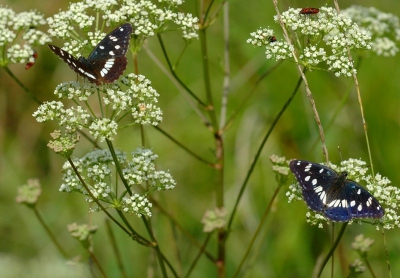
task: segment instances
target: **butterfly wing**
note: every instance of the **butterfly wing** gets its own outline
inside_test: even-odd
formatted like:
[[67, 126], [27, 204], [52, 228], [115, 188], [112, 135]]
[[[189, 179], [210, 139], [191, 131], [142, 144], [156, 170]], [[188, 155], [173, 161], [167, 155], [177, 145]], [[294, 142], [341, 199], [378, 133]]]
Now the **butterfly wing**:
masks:
[[69, 53], [56, 46], [52, 45], [49, 45], [49, 48], [60, 58], [66, 63], [68, 64], [70, 68], [83, 77], [87, 78], [92, 82], [97, 84], [97, 85], [101, 84], [98, 81], [98, 75], [87, 62], [84, 58], [77, 59]]
[[126, 23], [116, 28], [107, 35], [104, 39], [100, 41], [90, 54], [88, 58], [81, 57], [77, 59], [69, 53], [54, 45], [49, 45], [50, 49], [66, 63], [70, 66], [70, 68], [80, 75], [86, 78], [91, 82], [99, 85], [102, 83], [110, 83], [118, 79], [125, 70], [127, 65], [127, 60], [125, 56], [129, 46], [130, 36], [132, 32], [132, 24]]
[[331, 169], [322, 165], [302, 160], [292, 160], [290, 163], [290, 168], [293, 173], [298, 181], [302, 189], [302, 194], [305, 201], [310, 209], [319, 212], [323, 212], [328, 198], [327, 193], [332, 183], [336, 181], [338, 177], [337, 173]]
[[125, 55], [129, 47], [130, 36], [132, 32], [132, 24], [127, 23], [118, 27], [112, 31], [102, 40], [101, 40], [90, 54], [87, 60], [91, 65], [92, 69], [96, 72], [100, 81], [106, 83], [110, 83], [118, 79], [126, 69], [127, 63], [127, 59]]
[[346, 196], [349, 206], [350, 213], [353, 218], [380, 218], [384, 216], [384, 210], [376, 198], [370, 194], [367, 190], [362, 187], [355, 182], [347, 179], [345, 190]]

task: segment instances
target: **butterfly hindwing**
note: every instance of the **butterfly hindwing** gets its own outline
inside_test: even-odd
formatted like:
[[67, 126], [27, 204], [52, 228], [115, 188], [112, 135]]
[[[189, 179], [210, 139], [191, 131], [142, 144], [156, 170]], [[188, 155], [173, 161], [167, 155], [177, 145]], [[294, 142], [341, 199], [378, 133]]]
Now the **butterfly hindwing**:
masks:
[[129, 47], [130, 36], [132, 32], [132, 24], [126, 23], [116, 28], [102, 39], [91, 52], [87, 59], [83, 57], [76, 58], [67, 52], [53, 45], [49, 45], [50, 49], [65, 62], [76, 72], [82, 76], [89, 79], [93, 83], [99, 85], [102, 83], [110, 83], [118, 79], [126, 69], [127, 61], [125, 55]]
[[346, 179], [348, 173], [344, 172], [340, 174], [336, 172], [328, 167], [312, 162], [301, 160], [294, 160], [290, 162], [290, 168], [301, 186], [303, 197], [309, 208], [314, 211], [321, 212], [329, 219], [333, 221], [348, 221], [354, 218], [381, 218], [384, 214], [384, 210], [376, 199], [365, 189], [353, 181]]

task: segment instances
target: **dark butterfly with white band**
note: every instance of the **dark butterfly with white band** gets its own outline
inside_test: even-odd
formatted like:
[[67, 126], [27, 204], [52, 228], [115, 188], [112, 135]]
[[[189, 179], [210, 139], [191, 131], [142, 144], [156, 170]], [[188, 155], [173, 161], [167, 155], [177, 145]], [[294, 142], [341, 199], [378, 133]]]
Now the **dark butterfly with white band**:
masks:
[[292, 160], [290, 163], [290, 168], [301, 186], [303, 198], [311, 210], [323, 213], [325, 217], [332, 221], [347, 222], [354, 218], [382, 218], [384, 215], [384, 210], [376, 198], [371, 195], [368, 191], [355, 182], [347, 179], [347, 172], [338, 173], [330, 168], [313, 162], [301, 160]]
[[110, 83], [118, 79], [126, 69], [127, 63], [127, 59], [125, 55], [129, 47], [129, 43], [132, 30], [132, 24], [126, 23], [116, 28], [103, 38], [91, 52], [87, 59], [83, 57], [76, 58], [67, 52], [58, 47], [53, 45], [49, 45], [50, 49], [65, 62], [70, 66], [70, 68], [80, 75], [86, 78], [91, 82], [99, 85], [102, 83]]

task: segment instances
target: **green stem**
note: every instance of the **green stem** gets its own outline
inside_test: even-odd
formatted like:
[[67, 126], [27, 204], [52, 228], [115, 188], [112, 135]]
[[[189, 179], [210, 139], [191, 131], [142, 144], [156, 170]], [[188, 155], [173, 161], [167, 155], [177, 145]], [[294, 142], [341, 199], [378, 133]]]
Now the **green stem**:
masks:
[[230, 218], [228, 224], [228, 230], [229, 230], [231, 226], [237, 210], [238, 209], [238, 205], [245, 190], [248, 182], [258, 160], [262, 150], [265, 144], [276, 125], [282, 115], [290, 104], [297, 92], [302, 82], [302, 78], [299, 78], [299, 79], [294, 90], [291, 95], [283, 106], [274, 120], [258, 149], [253, 161], [248, 172], [244, 182], [243, 183], [240, 190], [236, 201]]
[[[167, 278], [168, 277], [165, 266], [164, 261], [164, 257], [162, 254], [156, 239], [154, 235], [152, 229], [151, 224], [143, 215], [141, 218], [143, 221], [152, 241], [155, 243], [154, 249], [155, 249], [160, 266], [163, 277]], [[176, 278], [177, 276], [172, 267], [171, 270], [175, 273]]]
[[279, 67], [283, 62], [279, 61], [271, 68], [259, 77], [257, 81], [255, 83], [253, 87], [240, 103], [238, 107], [235, 110], [230, 117], [226, 122], [225, 126], [223, 128], [224, 131], [231, 125], [239, 112], [244, 108], [248, 101], [256, 90], [256, 89], [263, 79]]
[[178, 141], [165, 131], [159, 127], [158, 126], [154, 126], [154, 128], [160, 132], [168, 138], [173, 142], [191, 155], [198, 160], [207, 164], [212, 167], [215, 167], [214, 163], [208, 161], [195, 153]]
[[108, 139], [106, 139], [106, 144], [107, 142], [108, 147], [113, 158], [114, 163], [118, 173], [126, 189], [130, 196], [134, 195], [133, 194], [122, 172], [122, 169], [119, 162], [117, 157], [113, 146], [111, 141]]
[[390, 263], [388, 251], [387, 247], [386, 238], [383, 226], [381, 227], [384, 244], [386, 257], [386, 260], [388, 268], [389, 273], [389, 277], [392, 278], [391, 268]]
[[258, 236], [261, 231], [263, 224], [266, 220], [271, 210], [272, 205], [274, 202], [278, 194], [281, 187], [282, 186], [278, 186], [275, 191], [263, 215], [255, 233], [252, 238], [242, 259], [240, 263], [233, 276], [231, 277], [238, 277], [239, 274], [241, 269], [249, 254]]
[[373, 278], [376, 278], [376, 276], [366, 256], [363, 258], [366, 265], [370, 273]]
[[127, 278], [128, 276], [126, 272], [122, 261], [122, 257], [120, 252], [115, 238], [114, 233], [112, 230], [109, 219], [106, 219], [105, 222], [107, 233], [111, 243], [111, 246], [115, 255], [115, 257], [117, 261], [118, 267], [121, 273], [121, 275], [123, 278]]
[[177, 82], [186, 90], [188, 94], [194, 98], [198, 103], [200, 105], [203, 107], [206, 107], [206, 104], [199, 99], [186, 85], [177, 75], [169, 59], [169, 57], [166, 51], [166, 49], [161, 36], [160, 34], [157, 34], [157, 39], [158, 37], [159, 42], [165, 58], [169, 67], [170, 71]]
[[53, 243], [64, 258], [67, 259], [68, 257], [67, 253], [66, 252], [57, 240], [55, 236], [53, 234], [50, 229], [45, 222], [41, 215], [36, 206], [35, 206], [32, 208], [37, 218], [45, 230], [47, 234], [50, 238]]
[[187, 273], [184, 277], [187, 278], [189, 277], [191, 273], [194, 269], [198, 262], [201, 256], [204, 252], [207, 245], [211, 237], [212, 233], [208, 233], [206, 238], [197, 255], [189, 268], [188, 272]]
[[155, 242], [151, 242], [145, 238], [135, 231], [128, 221], [125, 216], [122, 212], [121, 210], [117, 210], [117, 212], [120, 217], [124, 223], [128, 228], [130, 231], [130, 237], [134, 240], [138, 242], [138, 243], [147, 247], [153, 247], [157, 245], [157, 243]]
[[346, 222], [342, 224], [341, 229], [336, 239], [326, 257], [320, 267], [317, 277], [320, 277], [325, 266], [328, 261], [333, 254], [343, 235], [348, 224], [348, 222]]
[[208, 57], [207, 38], [206, 33], [206, 29], [201, 29], [199, 33], [201, 50], [203, 69], [203, 76], [206, 93], [207, 101], [207, 110], [210, 117], [211, 123], [214, 131], [218, 129], [217, 121], [215, 111], [211, 87], [210, 76]]
[[3, 68], [14, 81], [28, 94], [28, 96], [38, 104], [42, 104], [42, 102], [38, 99], [36, 97], [19, 79], [11, 72], [7, 66], [4, 66]]
[[80, 181], [82, 185], [85, 189], [92, 199], [107, 216], [115, 223], [126, 233], [131, 236], [130, 232], [121, 224], [109, 213], [98, 199], [94, 197], [93, 193], [90, 190], [78, 171], [71, 158], [69, 156], [68, 160], [75, 173]]
[[103, 277], [105, 277], [106, 278], [107, 276], [101, 266], [101, 265], [97, 259], [94, 253], [92, 252], [88, 249], [88, 251], [90, 255], [91, 258], [95, 264], [98, 268]]
[[[153, 205], [159, 209], [162, 214], [163, 212], [181, 232], [195, 245], [200, 249], [202, 248], [202, 245], [198, 242], [196, 240], [191, 234], [180, 225], [176, 219], [159, 204], [158, 203], [158, 202], [150, 197], [149, 198], [150, 200]], [[204, 253], [208, 259], [214, 262], [216, 260], [207, 250], [203, 250]]]

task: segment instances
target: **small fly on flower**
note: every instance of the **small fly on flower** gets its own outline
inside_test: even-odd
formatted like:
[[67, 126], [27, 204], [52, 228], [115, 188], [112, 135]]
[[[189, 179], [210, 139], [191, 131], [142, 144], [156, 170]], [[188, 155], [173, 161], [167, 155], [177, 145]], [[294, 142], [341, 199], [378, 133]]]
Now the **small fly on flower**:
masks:
[[269, 42], [272, 43], [277, 41], [276, 37], [274, 36], [269, 36], [268, 39]]
[[38, 56], [36, 51], [35, 50], [32, 56], [34, 59], [34, 61], [32, 62], [28, 62], [25, 67], [26, 70], [30, 69], [34, 64], [36, 59], [37, 59]]
[[305, 7], [307, 8], [302, 8], [300, 12], [299, 13], [299, 14], [306, 15], [313, 15], [319, 13], [320, 10], [317, 8]]

